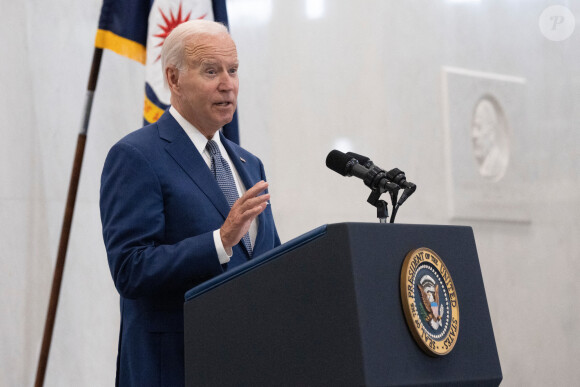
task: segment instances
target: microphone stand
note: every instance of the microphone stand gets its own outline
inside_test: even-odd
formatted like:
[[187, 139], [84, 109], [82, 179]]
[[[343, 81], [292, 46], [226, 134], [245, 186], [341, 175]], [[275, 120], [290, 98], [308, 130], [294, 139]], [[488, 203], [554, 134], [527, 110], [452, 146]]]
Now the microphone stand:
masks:
[[[379, 187], [372, 189], [371, 193], [366, 201], [377, 208], [377, 217], [380, 223], [387, 223], [388, 213], [388, 203], [385, 201], [380, 199], [380, 197], [386, 190]], [[394, 221], [398, 208], [397, 204], [398, 192], [399, 187], [397, 187], [392, 183], [388, 189], [391, 198], [391, 202], [393, 207], [393, 211], [391, 216], [390, 223], [394, 223]]]
[[377, 208], [377, 217], [380, 223], [387, 223], [388, 213], [388, 205], [386, 201], [379, 199], [382, 193], [380, 189], [373, 189], [367, 200], [366, 201]]

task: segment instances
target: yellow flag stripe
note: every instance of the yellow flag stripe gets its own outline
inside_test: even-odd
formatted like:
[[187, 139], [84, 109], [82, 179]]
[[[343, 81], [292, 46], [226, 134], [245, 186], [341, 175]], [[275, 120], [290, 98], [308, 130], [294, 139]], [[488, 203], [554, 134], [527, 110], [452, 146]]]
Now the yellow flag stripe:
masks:
[[146, 95], [145, 94], [144, 105], [144, 119], [149, 123], [153, 123], [157, 121], [161, 116], [164, 112], [164, 110], [160, 108], [148, 99]]
[[96, 34], [95, 45], [97, 48], [108, 49], [118, 54], [129, 58], [144, 64], [146, 63], [146, 49], [143, 45], [129, 39], [117, 35], [110, 31], [98, 29]]

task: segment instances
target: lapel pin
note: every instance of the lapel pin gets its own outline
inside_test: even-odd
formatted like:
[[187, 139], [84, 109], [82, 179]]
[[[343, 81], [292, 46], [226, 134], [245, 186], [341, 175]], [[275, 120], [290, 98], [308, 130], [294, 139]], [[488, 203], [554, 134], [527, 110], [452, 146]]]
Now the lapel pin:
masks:
[[244, 158], [240, 157], [240, 160], [245, 163], [246, 161]]

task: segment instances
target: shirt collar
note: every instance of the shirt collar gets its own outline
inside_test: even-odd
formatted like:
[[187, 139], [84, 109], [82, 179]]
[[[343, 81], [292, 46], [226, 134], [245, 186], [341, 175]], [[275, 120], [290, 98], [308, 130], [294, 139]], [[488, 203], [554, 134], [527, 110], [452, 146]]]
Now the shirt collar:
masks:
[[[199, 130], [188, 121], [172, 106], [169, 107], [169, 112], [175, 119], [178, 123], [184, 130], [193, 143], [196, 148], [200, 154], [203, 154], [207, 144], [208, 140]], [[212, 140], [216, 142], [222, 151], [222, 153], [224, 149], [220, 139], [219, 130], [213, 136]]]

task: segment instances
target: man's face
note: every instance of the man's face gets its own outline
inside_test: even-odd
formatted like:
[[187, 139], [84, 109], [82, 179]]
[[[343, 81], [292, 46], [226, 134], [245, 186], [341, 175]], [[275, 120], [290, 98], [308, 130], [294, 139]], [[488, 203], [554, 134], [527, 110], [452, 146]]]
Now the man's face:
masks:
[[495, 143], [495, 129], [498, 123], [498, 118], [494, 107], [489, 101], [483, 100], [476, 107], [472, 129], [472, 143], [475, 157], [480, 163], [483, 162], [491, 150]]
[[172, 102], [183, 116], [207, 137], [211, 137], [220, 128], [231, 121], [237, 105], [237, 98], [239, 83], [237, 74], [238, 66], [237, 52], [235, 44], [227, 33], [215, 36], [208, 35], [199, 37], [193, 45], [191, 41], [186, 42], [184, 68], [178, 75], [177, 87], [172, 88]]

